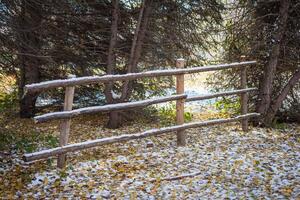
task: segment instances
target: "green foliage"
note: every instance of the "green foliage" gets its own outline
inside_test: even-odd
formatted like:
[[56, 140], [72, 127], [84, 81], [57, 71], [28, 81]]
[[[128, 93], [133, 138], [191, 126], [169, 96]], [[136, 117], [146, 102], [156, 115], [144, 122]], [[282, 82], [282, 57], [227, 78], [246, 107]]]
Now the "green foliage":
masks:
[[[142, 80], [138, 80], [135, 82], [134, 83], [134, 89], [132, 97], [134, 99], [142, 99], [160, 96], [166, 95], [166, 90], [174, 86], [174, 79], [173, 81], [172, 77], [159, 77], [157, 78], [146, 78]], [[147, 68], [146, 71], [148, 70]]]
[[1, 91], [0, 89], [0, 112], [2, 112], [6, 110], [15, 108], [17, 104], [18, 94], [17, 95], [17, 91], [14, 87], [12, 91], [8, 93], [9, 92]]
[[184, 115], [184, 120], [185, 122], [189, 122], [192, 121], [193, 115], [191, 112], [185, 112]]
[[17, 101], [17, 95], [16, 93], [6, 94], [0, 93], [0, 111], [2, 111], [16, 107]]
[[136, 113], [134, 119], [134, 123], [150, 123], [156, 120], [157, 120], [158, 113], [158, 109], [154, 106], [149, 106], [140, 110], [136, 110]]
[[275, 121], [277, 120], [274, 120], [274, 122], [273, 127], [277, 129], [284, 130], [288, 128], [288, 125], [285, 123], [280, 123]]
[[[160, 123], [164, 126], [170, 125], [174, 125], [176, 121], [176, 104], [174, 103], [167, 105], [158, 109], [158, 116], [159, 114]], [[193, 117], [193, 114], [190, 112], [185, 112], [184, 115], [184, 119], [185, 123], [191, 121]]]
[[11, 132], [0, 133], [0, 150], [2, 151], [6, 151], [12, 149], [12, 150], [23, 151], [29, 153], [36, 151], [40, 145], [48, 147], [57, 147], [58, 145], [58, 139], [57, 137], [50, 134], [42, 134], [38, 132], [32, 132], [31, 134], [23, 135], [19, 136], [18, 134]]
[[[232, 1], [224, 12], [224, 31], [223, 40], [220, 44], [223, 51], [220, 55], [219, 61], [227, 63], [248, 60], [257, 60], [256, 66], [247, 68], [247, 87], [258, 87], [265, 83], [263, 75], [269, 73], [263, 69], [274, 57], [270, 56], [271, 49], [277, 44], [274, 40], [274, 35], [279, 34], [277, 27], [283, 27], [278, 19], [279, 17], [281, 4], [288, 1], [257, 1]], [[300, 50], [299, 45], [299, 27], [299, 15], [300, 7], [294, 6], [300, 1], [291, 1], [289, 7], [286, 30], [284, 32], [284, 38], [288, 38], [281, 45], [278, 60], [276, 73], [272, 85], [272, 99], [276, 98], [282, 90], [282, 89], [297, 69], [299, 61], [299, 54]], [[214, 73], [211, 77], [210, 83], [213, 87], [219, 90], [239, 87], [240, 81], [240, 69], [233, 69], [231, 70], [222, 70]], [[296, 104], [296, 107], [300, 107], [299, 85], [294, 90], [290, 91], [281, 108], [277, 114], [281, 121], [288, 121], [298, 113], [291, 105]], [[258, 104], [256, 93], [249, 93], [249, 104]], [[227, 16], [235, 16], [234, 20]], [[295, 26], [288, 26], [291, 24], [295, 24]], [[251, 11], [252, 15], [248, 15]]]
[[65, 170], [61, 170], [59, 173], [60, 178], [62, 179], [67, 177], [68, 175], [68, 174]]
[[240, 102], [238, 97], [238, 99], [224, 98], [220, 99], [222, 100], [217, 100], [215, 104], [216, 109], [220, 111], [222, 115], [223, 114], [236, 114], [240, 112]]
[[[61, 1], [57, 5], [48, 0], [29, 2], [23, 1], [0, 1], [0, 8], [6, 12], [0, 12], [0, 26], [4, 31], [0, 31], [0, 37], [7, 40], [0, 45], [0, 73], [8, 73], [20, 79], [18, 83], [21, 89], [23, 83], [34, 81], [41, 81], [65, 78], [69, 74], [75, 74], [79, 77], [90, 75], [101, 75], [108, 71], [107, 59], [108, 59], [107, 51], [110, 47], [110, 36], [116, 34], [116, 39], [112, 55], [114, 59], [112, 71], [116, 74], [123, 74], [128, 72], [128, 65], [130, 58], [134, 58], [134, 71], [139, 72], [157, 69], [175, 68], [175, 59], [181, 57], [187, 58], [189, 66], [202, 64], [207, 60], [207, 56], [216, 51], [216, 42], [212, 35], [218, 35], [218, 28], [222, 23], [222, 12], [225, 8], [224, 3], [218, 0], [164, 1], [145, 1], [144, 7], [141, 1], [120, 1], [117, 10], [119, 14], [117, 26], [117, 32], [110, 32], [113, 19], [112, 13], [115, 7], [113, 1]], [[158, 96], [163, 94], [165, 88], [169, 86], [172, 81], [171, 77], [160, 77], [133, 81], [133, 93], [129, 98], [134, 99], [144, 99], [144, 97]], [[94, 95], [93, 87], [97, 91], [103, 91], [102, 84], [98, 86], [88, 86], [81, 89], [76, 88], [77, 100], [85, 104], [93, 105], [97, 101], [89, 101], [90, 98], [86, 98]], [[150, 11], [141, 22], [141, 30], [136, 32], [139, 39], [136, 44], [132, 42], [137, 25], [142, 7]], [[57, 94], [59, 90], [55, 88], [52, 92], [48, 92], [46, 97], [59, 101], [63, 100], [61, 93]], [[55, 20], [42, 20], [48, 17], [47, 13], [59, 13], [60, 23], [56, 23]], [[118, 94], [122, 89], [122, 82], [114, 84], [114, 89]], [[130, 55], [129, 49], [135, 49], [134, 55]], [[42, 75], [37, 80], [33, 73]], [[32, 30], [32, 27], [42, 27], [42, 28]], [[55, 34], [59, 28], [61, 34]], [[23, 43], [25, 35], [28, 41]], [[32, 52], [39, 52], [43, 55], [36, 53], [32, 56]], [[16, 23], [22, 20], [27, 23]], [[134, 48], [140, 45], [144, 48]], [[81, 101], [81, 99], [88, 99], [87, 101]], [[150, 20], [146, 20], [148, 15]]]

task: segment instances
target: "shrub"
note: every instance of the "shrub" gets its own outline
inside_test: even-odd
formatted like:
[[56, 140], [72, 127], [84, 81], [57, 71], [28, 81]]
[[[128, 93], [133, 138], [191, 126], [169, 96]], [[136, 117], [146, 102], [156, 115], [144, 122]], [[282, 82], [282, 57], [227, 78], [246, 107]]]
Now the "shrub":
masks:
[[[158, 114], [160, 121], [162, 125], [171, 125], [175, 124], [176, 120], [176, 104], [174, 103], [164, 106], [159, 108], [158, 110]], [[184, 123], [192, 121], [193, 115], [191, 112], [185, 112], [184, 115]]]
[[2, 111], [10, 109], [15, 107], [17, 103], [18, 96], [17, 91], [17, 87], [15, 83], [15, 79], [14, 78], [9, 76], [5, 76], [0, 74], [0, 111]]
[[222, 98], [221, 100], [217, 100], [215, 103], [215, 106], [218, 111], [219, 109], [220, 114], [227, 114], [232, 115], [240, 113], [240, 102], [239, 98]]

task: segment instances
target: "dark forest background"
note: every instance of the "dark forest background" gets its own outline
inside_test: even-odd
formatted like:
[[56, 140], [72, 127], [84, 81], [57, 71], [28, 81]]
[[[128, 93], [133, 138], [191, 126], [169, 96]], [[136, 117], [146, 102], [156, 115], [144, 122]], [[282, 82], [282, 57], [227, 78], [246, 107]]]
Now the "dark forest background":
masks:
[[[211, 0], [110, 0], [0, 0], [0, 71], [1, 77], [12, 77], [16, 80], [11, 103], [18, 102], [18, 108], [21, 117], [33, 117], [37, 111], [36, 102], [38, 97], [53, 99], [54, 104], [62, 101], [63, 90], [53, 91], [43, 94], [36, 93], [24, 95], [23, 85], [49, 80], [66, 78], [71, 73], [78, 77], [85, 76], [108, 74], [120, 74], [158, 69], [170, 68], [175, 65], [175, 59], [181, 57], [187, 59], [187, 66], [195, 66], [226, 62], [235, 62], [245, 60], [257, 60], [258, 64], [248, 70], [249, 75], [248, 86], [255, 86], [259, 88], [259, 95], [250, 97], [252, 108], [265, 116], [259, 124], [270, 126], [275, 120], [288, 121], [300, 121], [300, 94], [299, 89], [300, 69], [300, 0], [245, 0], [233, 1]], [[146, 93], [150, 96], [163, 94], [166, 88], [172, 85], [172, 79], [167, 78], [158, 79], [147, 79], [143, 81], [134, 81], [76, 88], [76, 100], [91, 104], [90, 98], [103, 93], [105, 97], [104, 103], [116, 103], [128, 101], [134, 99], [143, 99]], [[217, 90], [224, 90], [238, 85], [238, 71], [230, 70], [215, 73], [209, 81]], [[108, 126], [114, 128], [119, 127], [122, 121], [122, 115], [117, 112], [110, 112]], [[4, 106], [8, 99], [7, 95], [2, 95], [0, 100]]]

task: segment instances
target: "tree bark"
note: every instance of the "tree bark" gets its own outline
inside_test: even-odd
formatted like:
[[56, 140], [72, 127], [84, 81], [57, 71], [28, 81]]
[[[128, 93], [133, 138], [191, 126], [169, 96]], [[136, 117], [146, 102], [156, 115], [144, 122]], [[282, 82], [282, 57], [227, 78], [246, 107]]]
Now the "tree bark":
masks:
[[39, 93], [35, 92], [28, 94], [24, 94], [24, 86], [27, 84], [35, 83], [40, 81], [40, 72], [39, 68], [40, 64], [40, 58], [31, 55], [37, 55], [40, 49], [41, 45], [41, 41], [37, 32], [36, 33], [36, 28], [40, 26], [42, 17], [39, 7], [35, 1], [27, 1], [23, 0], [21, 3], [21, 9], [20, 14], [17, 18], [17, 38], [19, 46], [18, 49], [18, 57], [20, 65], [19, 89], [20, 103], [20, 117], [27, 118], [33, 117], [35, 113], [35, 104]]
[[[109, 74], [113, 74], [116, 63], [115, 60], [116, 55], [115, 54], [115, 47], [117, 42], [118, 22], [119, 14], [118, 16], [119, 8], [119, 1], [117, 0], [112, 0], [113, 8], [112, 18], [111, 29], [111, 36], [109, 46], [107, 61], [107, 68], [106, 73]], [[109, 113], [109, 118], [108, 122], [106, 126], [109, 128], [115, 129], [119, 127], [121, 123], [121, 120], [120, 115], [118, 111], [113, 111]], [[105, 84], [105, 88], [104, 93], [105, 93], [106, 101], [108, 104], [112, 104], [117, 103], [117, 99], [114, 99], [113, 94], [112, 96], [113, 91], [113, 87], [114, 83], [113, 82], [109, 82]]]
[[264, 124], [269, 127], [271, 126], [277, 112], [281, 106], [288, 94], [292, 89], [298, 82], [300, 78], [300, 69], [298, 69], [293, 75], [289, 81], [285, 86], [281, 92], [276, 99], [269, 108], [264, 120]]
[[[128, 63], [127, 73], [137, 72], [136, 71], [137, 65], [141, 54], [141, 50], [143, 42], [146, 32], [149, 19], [149, 16], [152, 8], [151, 1], [152, 0], [144, 0], [142, 4], [136, 29], [135, 32], [130, 55]], [[126, 80], [123, 85], [122, 92], [121, 100], [123, 101], [127, 100], [130, 96], [132, 92], [132, 81], [130, 81]]]
[[[39, 78], [40, 76], [39, 72], [38, 67], [37, 68], [38, 63], [26, 62], [26, 61], [21, 64], [24, 66], [22, 66], [20, 82], [19, 88], [20, 98], [20, 117], [23, 118], [30, 118], [34, 116], [35, 114], [35, 106], [37, 98], [39, 93], [37, 93], [25, 94], [23, 97], [24, 92], [23, 87], [27, 84], [38, 82], [39, 82]], [[24, 60], [24, 58], [21, 59]]]
[[109, 119], [106, 126], [107, 128], [116, 129], [120, 127], [121, 125], [122, 119], [121, 121], [121, 116], [119, 111], [113, 111], [109, 113]]
[[274, 36], [274, 44], [272, 47], [268, 64], [266, 65], [264, 69], [264, 73], [262, 81], [260, 84], [260, 89], [257, 107], [257, 112], [262, 114], [264, 116], [269, 108], [271, 103], [272, 91], [272, 86], [275, 75], [279, 57], [280, 53], [280, 49], [282, 42], [282, 40], [286, 31], [287, 24], [288, 12], [290, 4], [290, 0], [281, 0], [280, 3], [280, 7], [278, 19], [278, 25], [277, 23], [278, 29]]
[[[139, 16], [136, 29], [135, 31], [128, 63], [127, 73], [134, 72], [136, 69], [137, 62], [140, 56], [141, 48], [144, 38], [147, 26], [149, 13], [150, 11], [150, 6], [146, 4], [146, 0], [144, 0], [141, 7]], [[108, 74], [112, 72], [113, 67], [112, 62], [113, 54], [114, 56], [113, 50], [116, 43], [117, 31], [117, 25], [118, 15], [116, 11], [118, 10], [118, 5], [117, 1], [114, 1], [114, 8], [112, 25], [111, 29], [112, 35], [110, 43], [110, 47], [108, 57]], [[122, 89], [122, 93], [120, 99], [114, 99], [112, 95], [113, 87], [113, 83], [108, 83], [106, 87], [106, 96], [109, 103], [114, 103], [123, 102], [127, 100], [130, 95], [132, 86], [132, 82], [126, 80], [123, 85]], [[109, 115], [109, 120], [107, 124], [107, 128], [118, 128], [121, 124], [121, 120], [122, 122], [121, 116], [119, 112], [111, 112]]]

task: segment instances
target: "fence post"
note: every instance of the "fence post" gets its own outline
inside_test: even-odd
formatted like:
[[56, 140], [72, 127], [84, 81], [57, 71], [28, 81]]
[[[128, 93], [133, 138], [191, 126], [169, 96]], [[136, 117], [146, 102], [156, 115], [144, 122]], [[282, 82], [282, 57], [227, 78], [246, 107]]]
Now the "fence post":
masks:
[[[245, 92], [241, 94], [241, 113], [242, 115], [247, 114], [248, 106], [248, 94], [249, 93]], [[244, 65], [241, 69], [241, 89], [243, 89], [247, 88], [247, 67], [245, 66]], [[248, 119], [244, 119], [241, 121], [242, 125], [242, 130], [244, 131], [248, 131]]]
[[[60, 125], [60, 132], [59, 141], [59, 145], [62, 146], [66, 145], [68, 142], [69, 135], [71, 122], [71, 119], [64, 119]], [[75, 87], [73, 86], [69, 86], [71, 87], [66, 87], [65, 93], [64, 106], [64, 111], [68, 111], [72, 110], [72, 109], [74, 94]], [[57, 167], [62, 168], [64, 168], [66, 163], [66, 155], [64, 154], [62, 154], [58, 156]], [[77, 77], [74, 75], [70, 75], [69, 74], [68, 79]]]
[[[185, 99], [180, 99], [176, 101], [176, 124], [179, 125], [183, 124], [184, 122], [184, 103]], [[182, 75], [176, 75], [176, 90], [177, 94], [183, 94], [184, 92], [184, 74], [180, 74]], [[186, 144], [186, 134], [183, 129], [179, 131], [177, 131], [177, 145], [180, 146], [185, 146]], [[177, 59], [176, 62], [176, 68], [184, 68], [185, 60], [183, 59]]]

